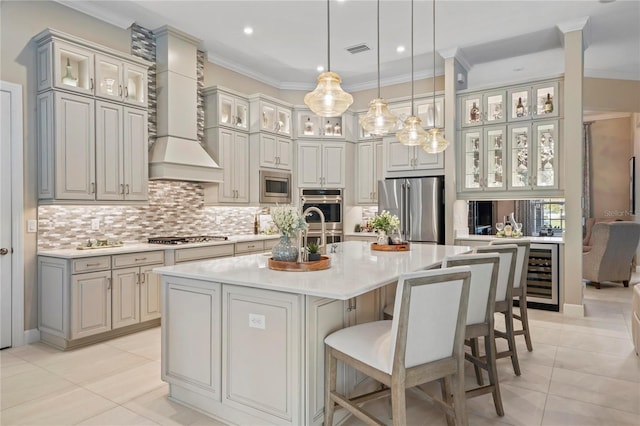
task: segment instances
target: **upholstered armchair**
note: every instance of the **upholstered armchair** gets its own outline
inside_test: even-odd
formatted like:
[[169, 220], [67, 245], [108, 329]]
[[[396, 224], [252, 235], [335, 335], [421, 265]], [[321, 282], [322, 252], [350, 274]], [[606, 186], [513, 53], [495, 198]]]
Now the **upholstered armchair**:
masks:
[[599, 290], [601, 282], [606, 281], [622, 282], [627, 288], [631, 275], [631, 266], [640, 238], [640, 223], [621, 221], [605, 223], [601, 222], [593, 224], [590, 241], [591, 250], [583, 254], [583, 279], [593, 282]]

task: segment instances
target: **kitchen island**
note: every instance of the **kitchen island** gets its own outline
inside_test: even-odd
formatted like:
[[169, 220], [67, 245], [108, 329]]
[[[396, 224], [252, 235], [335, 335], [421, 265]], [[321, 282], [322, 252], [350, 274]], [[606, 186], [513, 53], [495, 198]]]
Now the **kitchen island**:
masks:
[[[337, 245], [336, 253], [329, 253], [332, 265], [328, 270], [309, 272], [286, 272], [270, 270], [267, 265], [269, 256], [261, 254], [200, 262], [154, 269], [162, 278], [162, 379], [170, 384], [170, 398], [227, 422], [239, 424], [262, 424], [313, 425], [322, 423], [324, 403], [324, 337], [335, 330], [359, 323], [380, 319], [385, 302], [385, 287], [395, 282], [401, 274], [424, 269], [439, 263], [443, 257], [469, 251], [469, 247], [412, 244], [409, 252], [385, 252], [371, 251], [369, 242], [345, 242]], [[368, 383], [358, 372], [340, 366], [338, 383], [348, 394], [361, 391]]]

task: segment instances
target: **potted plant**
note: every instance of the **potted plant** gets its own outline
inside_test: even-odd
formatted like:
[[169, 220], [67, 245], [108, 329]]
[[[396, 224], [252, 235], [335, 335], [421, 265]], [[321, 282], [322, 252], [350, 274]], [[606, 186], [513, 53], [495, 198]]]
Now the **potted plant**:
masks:
[[371, 219], [370, 223], [373, 228], [378, 232], [378, 245], [387, 245], [389, 242], [389, 236], [398, 228], [400, 223], [398, 217], [394, 215], [392, 215], [384, 209], [380, 215], [376, 215]]
[[308, 261], [317, 261], [321, 260], [321, 253], [318, 251], [319, 249], [318, 245], [314, 243], [310, 243], [307, 245], [308, 257]]

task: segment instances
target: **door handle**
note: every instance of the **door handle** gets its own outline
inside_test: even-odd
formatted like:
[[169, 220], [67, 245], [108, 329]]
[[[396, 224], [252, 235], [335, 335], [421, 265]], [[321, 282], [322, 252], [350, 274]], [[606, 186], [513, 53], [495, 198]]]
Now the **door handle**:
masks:
[[8, 249], [6, 248], [0, 248], [0, 255], [7, 255], [8, 253]]

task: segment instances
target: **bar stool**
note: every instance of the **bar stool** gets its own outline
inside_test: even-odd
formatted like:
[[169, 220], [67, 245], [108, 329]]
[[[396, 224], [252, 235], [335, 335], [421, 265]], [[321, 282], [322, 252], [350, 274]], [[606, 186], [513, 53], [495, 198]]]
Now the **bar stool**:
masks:
[[[464, 390], [464, 337], [471, 276], [470, 267], [454, 267], [430, 271], [422, 271], [401, 276], [398, 282], [393, 320], [385, 320], [361, 324], [336, 331], [325, 338], [325, 409], [324, 426], [333, 425], [333, 416], [336, 402], [358, 418], [370, 424], [383, 424], [358, 406], [365, 402], [391, 395], [393, 425], [407, 425], [405, 392], [407, 388], [412, 388], [424, 383], [441, 380], [443, 399], [427, 394], [430, 400], [446, 412], [448, 422], [455, 419], [456, 424], [468, 425]], [[371, 393], [350, 399], [336, 391], [337, 383], [337, 360], [350, 365], [388, 387]]]
[[513, 319], [518, 319], [521, 323], [522, 327], [519, 331], [514, 328], [514, 335], [524, 335], [527, 348], [529, 352], [533, 351], [528, 320], [527, 302], [526, 298], [527, 288], [527, 279], [528, 263], [530, 247], [530, 241], [526, 240], [512, 240], [495, 240], [490, 242], [491, 245], [514, 244], [518, 246], [518, 253], [516, 263], [516, 268], [514, 276], [514, 281], [512, 293], [512, 297], [518, 299], [520, 315], [513, 314]]

